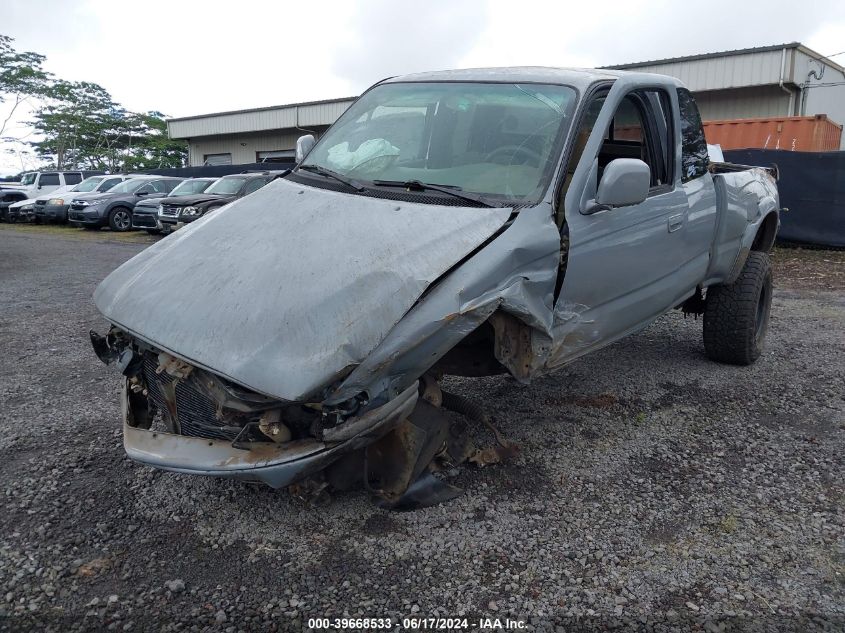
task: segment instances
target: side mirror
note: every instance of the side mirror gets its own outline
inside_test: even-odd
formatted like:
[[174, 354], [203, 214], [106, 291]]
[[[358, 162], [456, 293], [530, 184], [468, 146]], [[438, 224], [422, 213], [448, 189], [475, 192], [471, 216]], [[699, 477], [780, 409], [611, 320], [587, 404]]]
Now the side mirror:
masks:
[[299, 136], [296, 143], [295, 160], [297, 164], [301, 162], [314, 146], [316, 142], [315, 137], [310, 134]]
[[647, 198], [651, 180], [649, 167], [643, 160], [628, 158], [620, 158], [611, 161], [605, 168], [594, 200], [588, 201], [583, 213], [590, 214], [617, 207], [629, 206], [639, 204]]

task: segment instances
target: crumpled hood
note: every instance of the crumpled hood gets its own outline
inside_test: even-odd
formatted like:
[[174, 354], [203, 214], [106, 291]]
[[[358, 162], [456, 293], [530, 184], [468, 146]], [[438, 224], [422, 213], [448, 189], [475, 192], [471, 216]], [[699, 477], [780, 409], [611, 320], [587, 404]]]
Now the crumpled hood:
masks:
[[110, 274], [94, 292], [95, 305], [109, 321], [164, 350], [259, 392], [285, 400], [303, 400], [320, 390], [350, 367], [363, 361], [435, 280], [500, 229], [509, 217], [511, 209], [466, 208], [399, 202], [322, 190], [278, 179], [257, 192], [195, 222], [143, 251]]

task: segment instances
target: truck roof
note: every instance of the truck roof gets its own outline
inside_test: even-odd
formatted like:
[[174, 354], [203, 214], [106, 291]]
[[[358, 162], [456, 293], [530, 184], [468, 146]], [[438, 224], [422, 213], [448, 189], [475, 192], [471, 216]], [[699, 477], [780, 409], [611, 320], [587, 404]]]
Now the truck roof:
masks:
[[[595, 69], [531, 66], [522, 67], [497, 67], [436, 71], [411, 74], [389, 78], [383, 83], [405, 82], [454, 81], [500, 82], [517, 83], [522, 82], [563, 84], [582, 89], [598, 81], [619, 79], [624, 76], [641, 75], [644, 79], [655, 76], [654, 74], [603, 69]], [[668, 78], [662, 75], [658, 75], [664, 81]], [[673, 80], [680, 87], [680, 82]]]

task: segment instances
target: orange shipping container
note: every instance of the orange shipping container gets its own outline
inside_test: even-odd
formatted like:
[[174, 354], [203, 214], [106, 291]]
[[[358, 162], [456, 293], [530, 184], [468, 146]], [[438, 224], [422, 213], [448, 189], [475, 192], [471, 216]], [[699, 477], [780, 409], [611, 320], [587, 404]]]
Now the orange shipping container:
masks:
[[832, 121], [825, 115], [814, 116], [741, 119], [704, 121], [704, 131], [708, 143], [720, 145], [724, 150], [754, 148], [814, 152], [839, 150], [842, 131], [842, 126]]

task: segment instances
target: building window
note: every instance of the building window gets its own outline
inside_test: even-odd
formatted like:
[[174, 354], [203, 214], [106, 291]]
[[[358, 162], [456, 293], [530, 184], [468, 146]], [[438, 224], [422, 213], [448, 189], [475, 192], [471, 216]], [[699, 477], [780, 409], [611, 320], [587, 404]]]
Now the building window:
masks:
[[271, 162], [290, 162], [295, 160], [295, 150], [290, 150], [256, 151], [256, 163]]
[[231, 153], [217, 153], [215, 154], [205, 154], [204, 157], [203, 165], [207, 166], [230, 165], [232, 164], [232, 157]]

